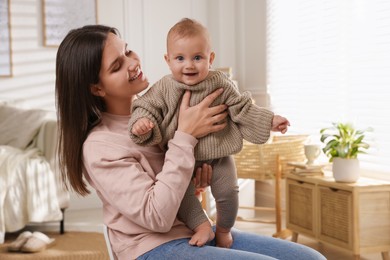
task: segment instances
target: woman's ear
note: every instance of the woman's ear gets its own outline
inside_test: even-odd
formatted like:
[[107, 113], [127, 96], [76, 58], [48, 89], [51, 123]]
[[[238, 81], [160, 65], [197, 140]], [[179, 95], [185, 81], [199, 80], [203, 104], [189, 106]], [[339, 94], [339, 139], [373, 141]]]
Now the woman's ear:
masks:
[[105, 95], [105, 93], [101, 87], [97, 84], [91, 84], [90, 86], [91, 90], [91, 93], [96, 96], [104, 97]]

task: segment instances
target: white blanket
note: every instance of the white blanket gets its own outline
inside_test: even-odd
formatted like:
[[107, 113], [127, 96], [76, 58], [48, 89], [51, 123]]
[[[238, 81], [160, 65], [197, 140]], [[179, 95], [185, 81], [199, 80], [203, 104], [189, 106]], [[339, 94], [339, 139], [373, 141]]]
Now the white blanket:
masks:
[[5, 232], [14, 232], [23, 228], [29, 222], [58, 221], [62, 219], [62, 215], [57, 198], [55, 178], [47, 161], [39, 154], [38, 149], [31, 149], [21, 150], [10, 146], [0, 145], [0, 243], [4, 243]]

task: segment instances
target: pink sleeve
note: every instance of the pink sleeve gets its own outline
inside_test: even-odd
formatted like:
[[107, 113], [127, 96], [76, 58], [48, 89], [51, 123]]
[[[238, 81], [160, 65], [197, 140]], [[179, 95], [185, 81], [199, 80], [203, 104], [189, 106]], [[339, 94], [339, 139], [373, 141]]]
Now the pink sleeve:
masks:
[[89, 180], [98, 193], [103, 202], [108, 204], [115, 211], [123, 215], [136, 224], [155, 232], [166, 232], [170, 230], [175, 219], [182, 199], [192, 176], [195, 161], [193, 153], [197, 140], [191, 136], [181, 132], [176, 132], [174, 137], [168, 144], [169, 148], [165, 155], [165, 160], [161, 172], [153, 172], [156, 161], [148, 161], [144, 155], [139, 151], [138, 146], [130, 147], [125, 146], [119, 142], [114, 142], [97, 136], [90, 138], [85, 142], [83, 150], [85, 166]]

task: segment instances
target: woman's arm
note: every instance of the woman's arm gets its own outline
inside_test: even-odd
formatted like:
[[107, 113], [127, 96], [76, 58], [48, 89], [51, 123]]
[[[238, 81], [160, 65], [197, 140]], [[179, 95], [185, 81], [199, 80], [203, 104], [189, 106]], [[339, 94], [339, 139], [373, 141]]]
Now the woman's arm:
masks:
[[121, 141], [105, 136], [106, 141], [100, 133], [93, 134], [89, 137], [84, 145], [84, 163], [92, 186], [97, 190], [99, 195], [108, 211], [119, 213], [138, 226], [156, 232], [165, 232], [169, 231], [176, 217], [177, 212], [192, 176], [194, 163], [193, 149], [197, 142], [195, 138], [184, 133], [177, 132], [174, 137], [169, 143], [169, 148], [165, 155], [156, 148], [144, 148], [134, 145], [130, 147], [127, 136], [123, 135]]

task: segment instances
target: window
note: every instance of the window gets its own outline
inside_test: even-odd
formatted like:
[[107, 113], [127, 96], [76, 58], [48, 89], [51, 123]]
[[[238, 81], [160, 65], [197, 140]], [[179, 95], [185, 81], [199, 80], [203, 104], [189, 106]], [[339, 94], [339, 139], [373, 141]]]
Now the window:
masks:
[[367, 134], [367, 140], [371, 146], [368, 153], [359, 156], [362, 168], [386, 172], [390, 172], [390, 100], [390, 1], [380, 0], [333, 0], [319, 1], [305, 0], [283, 1], [269, 0], [267, 8], [267, 81], [273, 110], [277, 113], [288, 117], [291, 122], [291, 132], [308, 133], [319, 143], [319, 129], [330, 126], [332, 122], [350, 122], [360, 129], [371, 127], [375, 129], [372, 133]]

